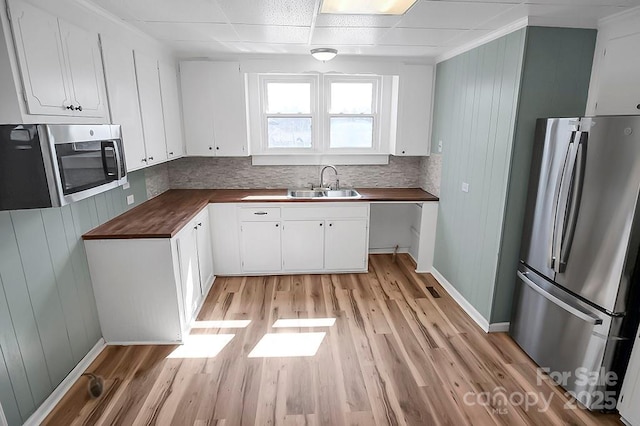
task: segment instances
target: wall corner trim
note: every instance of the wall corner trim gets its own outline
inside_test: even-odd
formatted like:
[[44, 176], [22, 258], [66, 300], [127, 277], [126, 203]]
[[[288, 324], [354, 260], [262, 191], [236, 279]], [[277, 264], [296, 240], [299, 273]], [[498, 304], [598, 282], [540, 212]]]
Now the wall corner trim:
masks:
[[[84, 372], [98, 356], [106, 346], [105, 340], [101, 338], [81, 361], [74, 368], [56, 388], [51, 394], [25, 422], [23, 426], [35, 426], [40, 425], [62, 399]], [[0, 425], [2, 425], [1, 420]]]
[[433, 268], [431, 272], [436, 279], [449, 294], [458, 304], [485, 332], [489, 332], [489, 323], [464, 297], [437, 269]]
[[524, 17], [505, 26], [489, 33], [484, 36], [450, 50], [436, 57], [435, 60], [436, 64], [447, 60], [473, 49], [502, 37], [506, 35], [519, 30], [528, 26], [530, 19], [529, 17]]

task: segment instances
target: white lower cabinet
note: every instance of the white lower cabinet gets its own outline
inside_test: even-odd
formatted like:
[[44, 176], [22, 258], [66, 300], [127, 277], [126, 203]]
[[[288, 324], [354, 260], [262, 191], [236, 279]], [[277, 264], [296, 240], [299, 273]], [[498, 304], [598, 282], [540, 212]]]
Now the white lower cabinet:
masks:
[[360, 270], [366, 268], [367, 263], [368, 245], [368, 219], [357, 219], [341, 220], [337, 219], [327, 221], [325, 238], [324, 253], [325, 269], [334, 271], [347, 270]]
[[85, 245], [104, 340], [110, 344], [171, 344], [183, 342], [214, 280], [214, 274], [209, 225], [209, 211], [205, 208], [172, 238], [149, 238], [86, 240]]
[[317, 270], [324, 270], [324, 258], [325, 224], [325, 220], [310, 220], [298, 221], [290, 220], [283, 222], [282, 238], [283, 270], [288, 271]]
[[241, 248], [242, 252], [241, 261], [243, 271], [252, 273], [259, 272], [275, 272], [280, 271], [282, 266], [281, 243], [281, 222], [265, 221], [260, 222], [241, 222], [240, 226], [241, 244]]
[[[315, 203], [289, 203], [262, 205], [248, 204], [236, 204], [234, 208], [221, 204], [212, 204], [212, 232], [214, 259], [225, 271], [219, 273], [228, 275], [251, 274], [348, 272], [367, 271], [369, 203], [325, 203], [321, 206]], [[218, 254], [224, 258], [224, 262], [217, 259]], [[234, 220], [237, 233], [233, 232]], [[234, 238], [240, 242], [234, 244]]]

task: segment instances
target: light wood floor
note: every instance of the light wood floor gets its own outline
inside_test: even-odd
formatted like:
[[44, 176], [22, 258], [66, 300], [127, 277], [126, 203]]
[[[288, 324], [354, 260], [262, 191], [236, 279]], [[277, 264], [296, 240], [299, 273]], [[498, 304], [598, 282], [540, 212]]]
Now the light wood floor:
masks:
[[[538, 383], [535, 365], [506, 334], [485, 334], [454, 302], [431, 275], [413, 273], [415, 266], [407, 255], [399, 255], [395, 264], [390, 255], [371, 255], [369, 274], [287, 276], [218, 278], [199, 316], [199, 321], [230, 320], [251, 320], [246, 328], [197, 328], [191, 333], [231, 339], [218, 355], [208, 358], [184, 358], [178, 353], [168, 358], [177, 346], [108, 347], [87, 370], [105, 377], [106, 391], [98, 401], [89, 399], [84, 378], [77, 382], [47, 419], [46, 425], [94, 424], [255, 425], [423, 425], [617, 424], [618, 415], [595, 415], [578, 408], [565, 408], [571, 402], [546, 377]], [[327, 333], [313, 357], [248, 358], [249, 354], [266, 333]], [[277, 318], [336, 318], [334, 326], [310, 328], [271, 328]], [[518, 395], [539, 399], [538, 404], [527, 408]], [[552, 401], [545, 412], [542, 398]], [[486, 391], [493, 397], [481, 398]], [[199, 323], [204, 327], [217, 324]]]

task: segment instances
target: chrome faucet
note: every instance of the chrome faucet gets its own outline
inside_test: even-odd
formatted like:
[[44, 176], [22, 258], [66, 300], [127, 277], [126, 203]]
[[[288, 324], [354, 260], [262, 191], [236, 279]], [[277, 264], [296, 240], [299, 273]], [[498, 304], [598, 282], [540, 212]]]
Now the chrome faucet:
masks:
[[320, 175], [320, 188], [323, 189], [330, 189], [330, 186], [325, 186], [324, 179], [324, 173], [327, 168], [332, 168], [335, 173], [335, 189], [337, 190], [339, 189], [339, 185], [338, 172], [335, 166], [331, 165], [327, 165], [322, 168]]

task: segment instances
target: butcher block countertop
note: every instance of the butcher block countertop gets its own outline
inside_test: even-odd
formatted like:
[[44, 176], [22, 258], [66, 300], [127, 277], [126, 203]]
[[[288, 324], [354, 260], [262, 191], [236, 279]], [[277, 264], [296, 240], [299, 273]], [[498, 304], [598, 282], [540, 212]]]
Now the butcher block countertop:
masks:
[[254, 202], [258, 203], [275, 202], [317, 203], [336, 202], [376, 202], [413, 201], [417, 202], [438, 201], [437, 197], [419, 188], [357, 188], [362, 198], [354, 199], [297, 199], [287, 198], [287, 189], [272, 189], [228, 190], [222, 189], [202, 190], [198, 189], [170, 190], [124, 213], [83, 235], [84, 240], [99, 239], [169, 238], [173, 237], [181, 229], [209, 203], [231, 203]]

